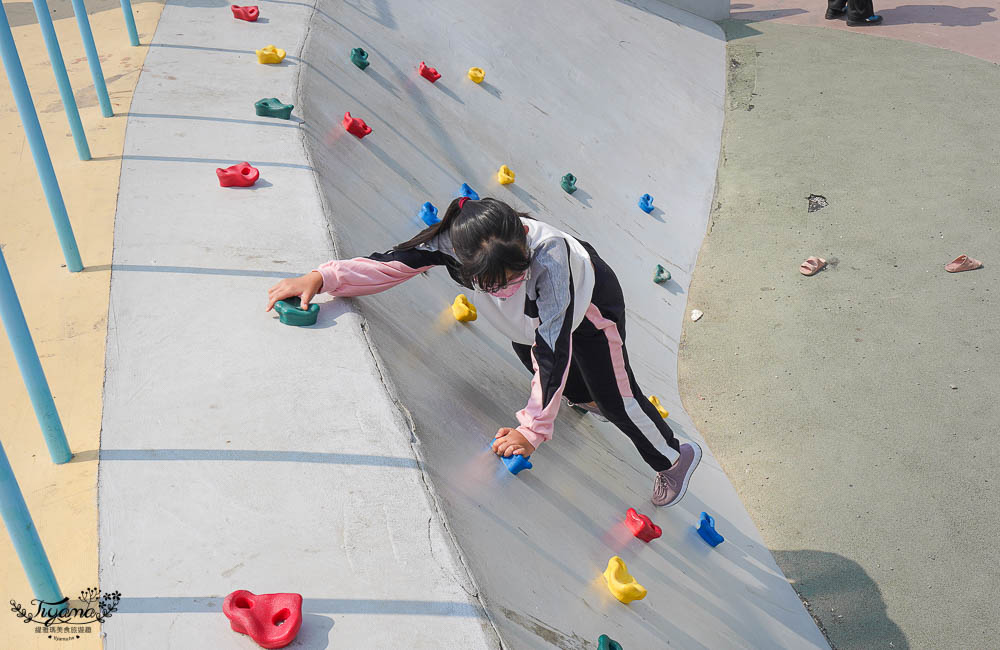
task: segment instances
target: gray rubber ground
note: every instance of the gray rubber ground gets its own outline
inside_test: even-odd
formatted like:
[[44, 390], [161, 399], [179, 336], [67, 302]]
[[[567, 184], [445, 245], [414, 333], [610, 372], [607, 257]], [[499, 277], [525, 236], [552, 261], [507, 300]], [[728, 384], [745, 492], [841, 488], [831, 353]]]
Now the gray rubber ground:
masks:
[[[992, 63], [925, 46], [815, 28], [727, 22], [730, 82], [717, 203], [691, 288], [689, 306], [706, 312], [698, 323], [686, 322], [678, 371], [685, 405], [734, 483], [779, 563], [838, 648], [994, 648], [1000, 633], [998, 524], [1000, 516], [997, 432], [1000, 410], [995, 397], [1000, 389], [996, 269], [1000, 267], [1000, 154], [1000, 68]], [[942, 267], [962, 252], [985, 262], [983, 270], [949, 275]], [[830, 268], [809, 279], [797, 273], [799, 264], [811, 254], [831, 260]], [[806, 196], [824, 195], [830, 206], [808, 214]]]

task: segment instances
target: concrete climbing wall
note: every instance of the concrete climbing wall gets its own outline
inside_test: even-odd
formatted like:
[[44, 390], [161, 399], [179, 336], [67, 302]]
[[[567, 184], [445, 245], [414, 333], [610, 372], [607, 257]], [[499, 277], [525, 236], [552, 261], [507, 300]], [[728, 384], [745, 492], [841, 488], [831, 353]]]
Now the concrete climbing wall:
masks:
[[[348, 3], [320, 0], [307, 43], [300, 92], [304, 105], [306, 138], [341, 258], [385, 250], [423, 227], [416, 215], [425, 200], [443, 209], [465, 181], [485, 196], [497, 197], [592, 243], [620, 276], [629, 308], [629, 347], [640, 385], [661, 397], [680, 436], [700, 440], [698, 432], [680, 406], [676, 385], [676, 355], [690, 275], [704, 234], [713, 192], [723, 115], [726, 43], [718, 26], [659, 2], [566, 1]], [[459, 289], [441, 269], [382, 295], [358, 300], [393, 397], [411, 414], [423, 461], [492, 620], [510, 647], [589, 648], [605, 632], [628, 648], [825, 647], [824, 639], [779, 571], [710, 449], [681, 506], [655, 512], [649, 501], [653, 476], [623, 435], [610, 426], [563, 409], [552, 441], [535, 452], [535, 468], [514, 478], [486, 448], [498, 427], [511, 425], [528, 394], [529, 377], [505, 341], [483, 321], [460, 327], [447, 309]], [[650, 594], [627, 607], [610, 597], [600, 576], [610, 556], [619, 554]], [[628, 535], [621, 518], [630, 505], [650, 514], [665, 532], [648, 546]], [[696, 536], [693, 525], [702, 509], [713, 513], [727, 541], [713, 551]], [[360, 141], [338, 126], [345, 110], [366, 120], [375, 132]], [[369, 51], [371, 66], [362, 73], [347, 58], [354, 46]], [[667, 266], [675, 279], [662, 287], [650, 282], [656, 263]], [[516, 185], [499, 186], [495, 170], [505, 162], [517, 175]], [[640, 194], [652, 193], [659, 208], [647, 216], [635, 205]], [[422, 60], [444, 75], [433, 85], [416, 74]], [[580, 178], [574, 195], [562, 192], [558, 179], [568, 171]], [[487, 80], [478, 86], [465, 77], [470, 65], [485, 68]]]

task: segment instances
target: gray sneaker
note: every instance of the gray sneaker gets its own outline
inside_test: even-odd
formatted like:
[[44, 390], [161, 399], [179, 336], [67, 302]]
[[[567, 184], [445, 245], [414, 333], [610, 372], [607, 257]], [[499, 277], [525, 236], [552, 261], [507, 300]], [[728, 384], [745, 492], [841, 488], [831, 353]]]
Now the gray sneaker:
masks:
[[700, 462], [702, 455], [702, 451], [698, 443], [692, 442], [680, 445], [680, 456], [669, 469], [659, 472], [654, 481], [653, 495], [651, 500], [654, 505], [667, 507], [672, 506], [679, 502], [686, 492], [691, 477]]

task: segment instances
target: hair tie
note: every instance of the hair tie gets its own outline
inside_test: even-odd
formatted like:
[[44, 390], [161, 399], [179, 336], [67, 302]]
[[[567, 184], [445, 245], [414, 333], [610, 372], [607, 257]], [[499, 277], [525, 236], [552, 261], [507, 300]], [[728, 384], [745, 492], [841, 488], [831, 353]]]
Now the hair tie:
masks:
[[460, 210], [461, 210], [464, 204], [464, 202], [469, 198], [467, 197], [461, 197], [459, 200], [458, 205]]

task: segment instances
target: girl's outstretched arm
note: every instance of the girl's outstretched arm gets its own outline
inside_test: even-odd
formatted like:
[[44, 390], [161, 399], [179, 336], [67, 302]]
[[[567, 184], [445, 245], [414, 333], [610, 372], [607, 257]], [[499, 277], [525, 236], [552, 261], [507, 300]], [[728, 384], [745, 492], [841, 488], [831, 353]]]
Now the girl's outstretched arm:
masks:
[[271, 309], [276, 301], [293, 296], [300, 296], [302, 309], [306, 309], [314, 295], [322, 292], [341, 297], [351, 297], [375, 294], [386, 290], [438, 265], [456, 264], [453, 258], [442, 252], [424, 247], [399, 251], [394, 249], [384, 253], [374, 253], [366, 257], [328, 261], [304, 276], [283, 280], [269, 290], [269, 302], [267, 310]]

